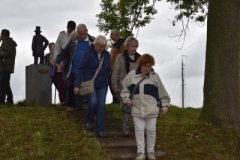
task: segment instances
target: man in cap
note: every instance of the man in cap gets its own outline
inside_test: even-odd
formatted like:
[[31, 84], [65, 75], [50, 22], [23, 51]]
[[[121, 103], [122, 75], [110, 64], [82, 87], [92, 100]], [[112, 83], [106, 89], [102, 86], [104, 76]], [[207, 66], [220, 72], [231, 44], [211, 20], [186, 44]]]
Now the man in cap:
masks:
[[40, 28], [40, 26], [36, 26], [35, 35], [33, 36], [32, 43], [32, 48], [34, 59], [34, 64], [38, 64], [38, 57], [40, 57], [40, 64], [44, 64], [44, 51], [47, 47], [49, 43], [49, 42], [45, 37], [40, 34], [42, 32]]

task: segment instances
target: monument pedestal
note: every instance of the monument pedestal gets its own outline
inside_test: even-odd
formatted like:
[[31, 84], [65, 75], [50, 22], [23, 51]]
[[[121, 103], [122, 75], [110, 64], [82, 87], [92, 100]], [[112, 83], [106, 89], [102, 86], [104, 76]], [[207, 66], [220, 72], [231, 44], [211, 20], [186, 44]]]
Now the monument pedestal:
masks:
[[26, 66], [26, 101], [29, 102], [34, 102], [36, 105], [41, 106], [47, 106], [52, 104], [52, 88], [51, 90], [52, 81], [50, 77], [51, 67], [52, 66], [47, 65], [35, 64], [31, 64], [33, 65]]

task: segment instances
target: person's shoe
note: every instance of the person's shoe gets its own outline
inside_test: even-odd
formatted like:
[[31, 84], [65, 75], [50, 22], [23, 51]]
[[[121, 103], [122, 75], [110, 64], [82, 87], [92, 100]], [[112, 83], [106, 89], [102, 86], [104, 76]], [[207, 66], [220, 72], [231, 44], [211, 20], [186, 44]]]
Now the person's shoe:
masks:
[[86, 127], [88, 128], [86, 129], [92, 130], [93, 128], [93, 124], [89, 123], [87, 123]]
[[130, 137], [130, 133], [128, 131], [124, 131], [123, 133], [123, 137]]
[[156, 160], [155, 155], [154, 157], [154, 152], [149, 152], [151, 153], [147, 153], [147, 156], [148, 160]]
[[140, 152], [136, 155], [138, 156], [134, 159], [137, 160], [145, 160], [145, 154]]
[[75, 109], [74, 107], [67, 107], [67, 111], [71, 111]]
[[107, 138], [107, 135], [103, 132], [97, 134], [97, 138]]
[[67, 106], [68, 105], [67, 102], [63, 102], [60, 106]]

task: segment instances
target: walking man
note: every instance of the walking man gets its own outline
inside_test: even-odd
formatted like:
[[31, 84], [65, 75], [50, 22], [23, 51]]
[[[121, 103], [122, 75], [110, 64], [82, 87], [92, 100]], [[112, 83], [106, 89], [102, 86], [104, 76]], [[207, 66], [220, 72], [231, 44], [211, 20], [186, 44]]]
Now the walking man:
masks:
[[3, 29], [1, 32], [0, 39], [0, 43], [2, 40], [2, 43], [0, 49], [0, 104], [5, 104], [5, 100], [7, 95], [7, 103], [13, 104], [13, 94], [10, 85], [10, 77], [13, 72], [14, 74], [14, 70], [16, 51], [16, 47], [17, 45], [15, 41], [11, 38], [10, 37], [10, 31], [6, 29]]
[[125, 41], [126, 40], [120, 37], [120, 32], [118, 30], [114, 29], [112, 31], [111, 29], [110, 37], [113, 42], [114, 40], [114, 43], [111, 50], [110, 55], [110, 68], [111, 66], [110, 72], [109, 83], [110, 81], [109, 85], [110, 91], [112, 95], [112, 99], [113, 99], [112, 103], [119, 103], [119, 100], [120, 96], [115, 94], [111, 86], [112, 85], [111, 78], [112, 73], [116, 58], [118, 55], [119, 54], [126, 50], [126, 48], [124, 44]]
[[79, 109], [77, 110], [82, 110], [83, 104], [83, 97], [82, 97], [78, 94], [74, 95], [74, 87], [75, 73], [76, 73], [79, 62], [84, 52], [88, 50], [89, 47], [93, 42], [95, 38], [91, 36], [88, 34], [88, 30], [85, 24], [79, 24], [77, 27], [77, 37], [73, 39], [71, 39], [67, 45], [61, 52], [57, 57], [56, 60], [55, 65], [58, 65], [59, 63], [67, 58], [68, 60], [68, 68], [66, 78], [68, 81], [68, 109], [66, 110], [72, 110], [75, 108]]
[[[68, 104], [67, 85], [68, 83], [65, 78], [66, 78], [67, 71], [66, 71], [68, 59], [67, 58], [61, 62], [58, 66], [59, 70], [59, 72], [57, 72], [57, 79], [59, 91], [60, 92], [59, 95], [60, 103], [65, 106], [66, 105]], [[56, 58], [60, 53], [66, 46], [70, 40], [70, 35], [74, 30], [75, 32], [76, 27], [76, 23], [73, 21], [68, 21], [67, 26], [67, 32], [60, 33], [55, 44], [54, 51], [54, 61]]]

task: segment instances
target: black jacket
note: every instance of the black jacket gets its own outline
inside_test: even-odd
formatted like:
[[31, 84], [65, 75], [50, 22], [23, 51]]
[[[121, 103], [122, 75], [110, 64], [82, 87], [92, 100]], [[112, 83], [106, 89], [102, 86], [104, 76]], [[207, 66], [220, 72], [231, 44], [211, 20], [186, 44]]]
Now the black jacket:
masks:
[[[56, 63], [60, 64], [59, 63], [66, 59], [68, 59], [67, 67], [68, 65], [67, 69], [67, 71], [68, 69], [66, 77], [68, 77], [70, 75], [72, 64], [72, 62], [75, 52], [78, 40], [78, 37], [75, 38], [70, 40], [69, 42], [64, 49], [61, 50], [60, 54], [57, 55], [56, 62]], [[92, 36], [88, 35], [89, 41], [89, 47], [92, 44], [95, 38]]]

